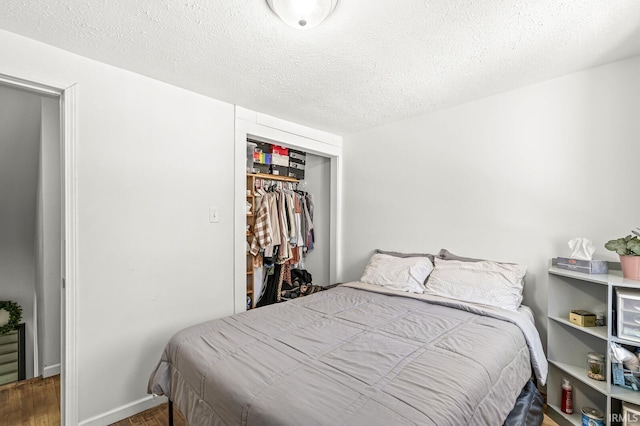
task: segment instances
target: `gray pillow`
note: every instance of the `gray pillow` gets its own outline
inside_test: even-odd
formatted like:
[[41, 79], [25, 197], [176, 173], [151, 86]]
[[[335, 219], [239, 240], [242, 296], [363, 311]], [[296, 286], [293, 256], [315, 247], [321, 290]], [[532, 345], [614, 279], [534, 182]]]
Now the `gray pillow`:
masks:
[[437, 257], [431, 254], [411, 253], [405, 253], [393, 251], [387, 251], [379, 249], [376, 249], [375, 252], [381, 254], [402, 258], [417, 257], [425, 257], [429, 258], [432, 263], [434, 263], [434, 258]]
[[[450, 252], [446, 249], [441, 249], [436, 257], [443, 260], [455, 260], [465, 262], [478, 262], [487, 260], [489, 259], [481, 259], [464, 257], [456, 255]], [[504, 264], [514, 265], [514, 263], [511, 263], [494, 261], [494, 262]]]

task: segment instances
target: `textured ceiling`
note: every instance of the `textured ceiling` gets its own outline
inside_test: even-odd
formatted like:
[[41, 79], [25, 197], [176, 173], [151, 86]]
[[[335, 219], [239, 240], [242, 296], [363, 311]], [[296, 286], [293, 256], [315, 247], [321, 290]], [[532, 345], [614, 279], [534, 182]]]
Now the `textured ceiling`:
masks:
[[313, 30], [299, 31], [287, 26], [272, 13], [264, 0], [4, 0], [0, 1], [0, 28], [219, 99], [292, 121], [343, 135], [559, 76], [640, 53], [640, 0], [340, 0], [334, 13], [323, 24]]

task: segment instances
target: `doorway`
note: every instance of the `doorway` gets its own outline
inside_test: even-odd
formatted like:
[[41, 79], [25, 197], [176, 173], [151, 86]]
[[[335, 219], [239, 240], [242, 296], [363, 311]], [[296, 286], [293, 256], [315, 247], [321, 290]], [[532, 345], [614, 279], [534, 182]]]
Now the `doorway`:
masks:
[[[0, 86], [18, 90], [54, 100], [58, 107], [59, 116], [57, 122], [59, 126], [60, 180], [61, 257], [59, 261], [61, 273], [60, 322], [60, 399], [61, 425], [74, 425], [78, 423], [77, 366], [76, 352], [77, 270], [77, 195], [75, 150], [77, 137], [76, 132], [76, 109], [77, 89], [75, 84], [67, 82], [22, 69], [16, 69], [0, 63]], [[39, 365], [37, 369], [45, 367]]]
[[[61, 347], [60, 317], [61, 248], [61, 215], [60, 116], [59, 99], [0, 84], [0, 203], [3, 207], [0, 222], [0, 299], [15, 303], [22, 308], [22, 318], [19, 330], [20, 342], [15, 351], [3, 354], [2, 373], [0, 377], [0, 384], [41, 376], [49, 377], [60, 373]], [[2, 352], [6, 352], [12, 347], [8, 344]]]

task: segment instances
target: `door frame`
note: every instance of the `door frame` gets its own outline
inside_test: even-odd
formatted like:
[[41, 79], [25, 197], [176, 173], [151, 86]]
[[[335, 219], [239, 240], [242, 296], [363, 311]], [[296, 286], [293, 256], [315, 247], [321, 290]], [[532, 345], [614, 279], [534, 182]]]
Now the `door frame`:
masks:
[[342, 136], [337, 135], [300, 125], [238, 106], [235, 106], [234, 201], [234, 313], [246, 311], [246, 206], [246, 161], [247, 157], [246, 142], [248, 137], [297, 149], [330, 159], [330, 210], [329, 275], [331, 282], [338, 282], [342, 276], [341, 253], [342, 183]]
[[62, 258], [61, 335], [61, 384], [60, 395], [61, 425], [78, 425], [78, 369], [76, 348], [77, 336], [77, 314], [78, 308], [77, 295], [78, 291], [77, 280], [78, 273], [77, 268], [77, 165], [76, 155], [77, 137], [77, 84], [59, 80], [55, 78], [27, 70], [16, 68], [0, 63], [0, 82], [10, 87], [17, 88], [42, 96], [58, 98], [60, 102], [60, 122], [61, 134], [60, 140], [62, 152], [61, 160], [61, 180], [63, 241]]

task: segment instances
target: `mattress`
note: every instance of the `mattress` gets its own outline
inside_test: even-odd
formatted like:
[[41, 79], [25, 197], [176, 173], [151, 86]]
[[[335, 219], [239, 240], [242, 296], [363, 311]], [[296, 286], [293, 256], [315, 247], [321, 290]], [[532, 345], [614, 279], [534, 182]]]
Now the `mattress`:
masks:
[[546, 365], [537, 333], [528, 315], [477, 306], [429, 296], [411, 297], [360, 283], [353, 283], [288, 302], [269, 306], [195, 325], [179, 332], [171, 338], [150, 378], [148, 393], [169, 396], [190, 425], [316, 425], [332, 424], [367, 425], [410, 424], [433, 425], [498, 425], [503, 423], [533, 371], [544, 384]]

